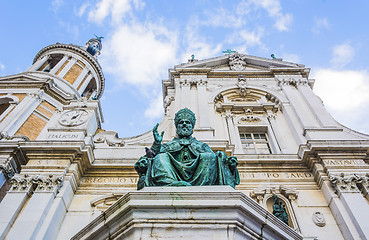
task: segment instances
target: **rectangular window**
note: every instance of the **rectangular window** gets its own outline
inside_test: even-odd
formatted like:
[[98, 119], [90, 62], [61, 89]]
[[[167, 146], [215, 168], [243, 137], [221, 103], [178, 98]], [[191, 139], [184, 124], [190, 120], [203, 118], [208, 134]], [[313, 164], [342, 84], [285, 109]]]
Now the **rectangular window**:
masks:
[[268, 137], [266, 133], [260, 132], [250, 132], [248, 133], [244, 132], [240, 132], [240, 135], [242, 146], [246, 154], [272, 154], [271, 150]]

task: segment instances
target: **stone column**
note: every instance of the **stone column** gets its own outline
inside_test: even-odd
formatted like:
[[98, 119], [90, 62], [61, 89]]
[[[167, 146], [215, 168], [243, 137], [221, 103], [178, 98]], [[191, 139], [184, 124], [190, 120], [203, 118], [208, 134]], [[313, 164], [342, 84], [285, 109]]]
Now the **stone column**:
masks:
[[43, 93], [43, 91], [39, 91], [37, 92], [33, 92], [29, 93], [10, 114], [6, 119], [0, 123], [0, 129], [1, 131], [5, 131], [10, 135], [14, 135], [22, 125], [28, 118], [36, 108], [41, 102], [41, 97]]
[[79, 88], [78, 87], [77, 85], [78, 90], [77, 88], [79, 94], [82, 95], [86, 88], [89, 83], [93, 77], [94, 76], [90, 73], [89, 72], [87, 77]]
[[50, 175], [46, 176], [42, 175], [37, 175], [30, 178], [34, 186], [35, 190], [33, 194], [23, 208], [15, 220], [11, 228], [6, 236], [7, 239], [34, 239], [36, 236], [46, 216], [49, 211], [55, 197], [63, 181], [63, 177]]
[[[22, 176], [16, 175], [10, 180], [11, 186], [9, 191], [0, 204], [0, 239], [5, 239], [12, 226], [16, 220], [18, 216], [24, 207], [24, 206], [32, 194], [34, 188], [32, 179], [28, 176]], [[26, 239], [22, 237], [18, 239]]]
[[89, 70], [86, 68], [84, 68], [81, 73], [77, 78], [73, 84], [73, 87], [78, 90], [77, 87], [78, 89], [78, 87], [86, 76], [85, 82], [87, 79], [86, 75], [89, 74]]
[[64, 64], [69, 58], [69, 56], [68, 55], [64, 55], [62, 59], [53, 67], [50, 71], [51, 74], [55, 74]]
[[320, 122], [323, 127], [336, 127], [337, 123], [327, 111], [324, 106], [321, 100], [314, 94], [312, 90], [307, 84], [302, 84], [304, 85], [299, 85], [298, 90], [300, 91], [306, 102], [310, 107], [312, 111], [315, 116]]
[[197, 85], [198, 91], [198, 102], [199, 122], [199, 127], [202, 128], [209, 128], [210, 126], [210, 120], [208, 104], [207, 97], [208, 96], [207, 93], [206, 89], [207, 81], [200, 80]]
[[283, 112], [287, 122], [294, 137], [296, 141], [297, 145], [306, 143], [306, 139], [303, 136], [303, 129], [296, 114], [296, 113], [290, 103], [283, 103]]
[[281, 129], [280, 127], [276, 126], [277, 124], [275, 119], [276, 117], [272, 110], [267, 110], [267, 118], [269, 122], [270, 126], [271, 134], [269, 134], [270, 141], [270, 145], [272, 143], [274, 143], [274, 149], [273, 153], [277, 154], [281, 153], [281, 148], [283, 149], [287, 148], [283, 145], [283, 141], [277, 141], [276, 137], [274, 137], [278, 135], [274, 133], [276, 129]]
[[330, 175], [329, 179], [341, 201], [351, 220], [361, 239], [369, 239], [369, 226], [368, 222], [369, 210], [369, 205], [361, 193], [357, 186], [358, 183], [362, 181], [362, 177], [358, 175], [354, 174], [346, 174], [342, 173], [339, 175]]
[[65, 76], [65, 75], [72, 67], [77, 61], [77, 59], [73, 58], [70, 59], [70, 60], [59, 73], [58, 76], [62, 78]]
[[229, 137], [230, 143], [231, 144], [235, 146], [235, 154], [241, 154], [243, 153], [242, 146], [239, 135], [237, 135], [233, 120], [234, 115], [230, 112], [232, 111], [228, 109], [223, 113], [224, 118], [225, 118], [228, 130]]
[[186, 108], [184, 107], [191, 108], [190, 103], [190, 82], [187, 80], [183, 80], [180, 82], [181, 94], [181, 108]]
[[36, 71], [49, 59], [49, 55], [46, 55], [44, 56], [40, 59], [35, 62], [27, 71]]
[[298, 117], [300, 123], [303, 128], [313, 128], [320, 127], [320, 124], [316, 117], [312, 112], [312, 110], [309, 106], [299, 90], [297, 88], [301, 88], [301, 85], [307, 84], [307, 80], [300, 77], [292, 76], [278, 76], [277, 79], [279, 84], [286, 95], [295, 112]]
[[[65, 180], [62, 187], [59, 192], [56, 196], [52, 203], [50, 208], [37, 234], [36, 239], [55, 239], [60, 229], [62, 222], [73, 197], [73, 193], [75, 189], [75, 186], [73, 187], [70, 180]], [[75, 180], [73, 178], [73, 183]]]

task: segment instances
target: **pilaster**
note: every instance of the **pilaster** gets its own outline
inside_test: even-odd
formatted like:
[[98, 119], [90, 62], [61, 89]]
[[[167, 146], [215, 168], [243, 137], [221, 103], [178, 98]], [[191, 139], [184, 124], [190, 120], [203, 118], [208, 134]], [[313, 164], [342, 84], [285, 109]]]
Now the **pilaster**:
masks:
[[358, 187], [358, 183], [360, 183], [363, 181], [363, 177], [357, 174], [346, 174], [342, 173], [338, 175], [330, 175], [329, 179], [331, 183], [349, 215], [354, 225], [360, 236], [360, 239], [369, 239], [369, 225], [367, 224], [367, 220], [369, 212], [369, 205], [367, 201], [363, 197]]
[[235, 146], [235, 150], [234, 154], [241, 154], [243, 153], [242, 146], [239, 135], [236, 134], [236, 131], [233, 120], [234, 116], [234, 114], [232, 114], [230, 109], [227, 109], [222, 115], [226, 122], [227, 126], [230, 143], [230, 144]]
[[51, 74], [55, 74], [64, 64], [70, 57], [69, 55], [64, 55], [62, 59], [52, 68], [50, 72]]
[[44, 56], [32, 65], [27, 71], [36, 71], [48, 60], [50, 56], [48, 55], [46, 55]]

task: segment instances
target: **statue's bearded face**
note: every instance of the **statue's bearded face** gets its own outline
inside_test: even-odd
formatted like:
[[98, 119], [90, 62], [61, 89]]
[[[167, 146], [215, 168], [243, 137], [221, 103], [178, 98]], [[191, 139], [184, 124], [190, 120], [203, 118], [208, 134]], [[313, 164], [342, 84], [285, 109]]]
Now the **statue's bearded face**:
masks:
[[186, 118], [179, 120], [178, 124], [177, 125], [177, 133], [178, 137], [182, 138], [183, 137], [187, 137], [191, 136], [193, 132], [193, 128], [192, 124], [190, 120]]

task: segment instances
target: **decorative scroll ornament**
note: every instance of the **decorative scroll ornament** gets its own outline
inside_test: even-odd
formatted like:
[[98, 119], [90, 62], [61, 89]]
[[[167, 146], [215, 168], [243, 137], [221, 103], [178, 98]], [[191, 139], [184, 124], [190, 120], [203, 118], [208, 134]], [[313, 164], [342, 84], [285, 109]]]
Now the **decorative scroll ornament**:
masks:
[[323, 214], [324, 213], [319, 212], [315, 212], [314, 214], [313, 212], [312, 218], [313, 222], [318, 226], [320, 227], [324, 227], [326, 225], [325, 218]]
[[94, 143], [98, 144], [101, 143], [106, 143], [108, 146], [113, 147], [122, 147], [125, 145], [125, 141], [118, 137], [118, 133], [114, 131], [103, 131], [105, 132], [101, 132], [95, 135], [94, 139]]
[[232, 53], [234, 54], [229, 55], [229, 61], [230, 69], [236, 71], [240, 71], [245, 70], [246, 66], [246, 62], [244, 61], [245, 57], [246, 56], [238, 53], [238, 52]]
[[344, 172], [339, 175], [332, 175], [328, 178], [335, 189], [336, 193], [355, 192], [360, 192], [360, 191], [357, 186], [357, 184], [362, 182], [362, 178], [356, 174], [352, 174], [345, 176]]

